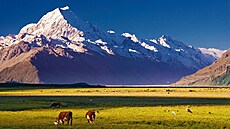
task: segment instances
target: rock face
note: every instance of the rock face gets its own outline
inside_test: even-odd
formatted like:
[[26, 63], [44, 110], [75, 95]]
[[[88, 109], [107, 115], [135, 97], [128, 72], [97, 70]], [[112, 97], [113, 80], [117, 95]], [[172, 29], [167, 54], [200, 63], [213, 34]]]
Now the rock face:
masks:
[[155, 39], [139, 39], [133, 34], [125, 33], [118, 35], [112, 30], [105, 32], [96, 26], [77, 17], [68, 7], [58, 8], [48, 13], [41, 18], [38, 23], [32, 23], [27, 25], [20, 30], [19, 34], [15, 35], [9, 35], [5, 37], [0, 37], [0, 82], [7, 82], [11, 81], [15, 82], [38, 83], [67, 83], [86, 82], [92, 84], [167, 84], [172, 83], [184, 76], [193, 73], [199, 69], [211, 64], [211, 63], [218, 58], [207, 53], [203, 54], [201, 50], [196, 49], [172, 38], [165, 35]]
[[202, 69], [191, 75], [185, 77], [180, 80], [174, 84], [172, 85], [199, 85], [203, 86], [218, 85], [229, 85], [230, 83], [230, 71], [229, 73], [230, 67], [230, 50], [229, 50], [223, 54], [222, 57], [209, 66], [206, 67]]
[[21, 42], [16, 45], [13, 45], [7, 48], [2, 50], [0, 53], [0, 81], [3, 82], [15, 82], [34, 83], [39, 83], [41, 82], [38, 76], [38, 72], [31, 62], [32, 57], [37, 53], [38, 49], [36, 48], [31, 48], [31, 46], [22, 42]]

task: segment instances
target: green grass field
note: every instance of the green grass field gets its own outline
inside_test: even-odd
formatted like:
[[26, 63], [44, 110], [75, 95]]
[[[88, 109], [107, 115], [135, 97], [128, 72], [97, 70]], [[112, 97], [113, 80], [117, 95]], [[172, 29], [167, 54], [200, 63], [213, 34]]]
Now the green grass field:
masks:
[[[108, 128], [123, 129], [131, 128], [136, 129], [171, 128], [176, 128], [180, 129], [189, 128], [198, 128], [203, 129], [207, 128], [230, 129], [230, 88], [56, 88], [52, 89], [46, 88], [4, 88], [0, 88], [0, 93], [1, 97], [0, 102], [0, 128], [10, 128], [25, 129], [38, 128], [42, 129], [57, 128]], [[61, 125], [56, 126], [53, 124], [54, 120], [61, 111], [73, 111], [73, 126]], [[84, 117], [85, 113], [90, 109], [99, 110], [95, 123], [91, 125], [89, 125]], [[49, 109], [50, 102], [58, 101], [62, 103], [63, 106], [59, 109]], [[185, 111], [188, 105], [193, 112], [192, 114]], [[172, 111], [176, 112], [176, 115], [172, 115]], [[170, 90], [169, 94], [165, 90]], [[94, 102], [89, 102], [91, 98]]]

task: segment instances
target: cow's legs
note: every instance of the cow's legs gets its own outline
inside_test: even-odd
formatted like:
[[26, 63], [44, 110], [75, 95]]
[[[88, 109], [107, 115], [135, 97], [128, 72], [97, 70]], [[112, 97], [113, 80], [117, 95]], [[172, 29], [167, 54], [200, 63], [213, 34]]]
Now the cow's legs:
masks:
[[70, 124], [72, 127], [72, 119], [70, 119]]

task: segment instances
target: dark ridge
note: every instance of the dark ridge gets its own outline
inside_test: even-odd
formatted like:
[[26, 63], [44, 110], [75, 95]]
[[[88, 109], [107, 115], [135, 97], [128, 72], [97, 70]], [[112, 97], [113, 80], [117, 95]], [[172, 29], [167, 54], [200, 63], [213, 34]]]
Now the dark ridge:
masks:
[[0, 83], [0, 87], [19, 88], [102, 88], [106, 87], [102, 85], [90, 85], [86, 83], [82, 83], [66, 84], [33, 84], [25, 83], [11, 82], [8, 82], [4, 83]]

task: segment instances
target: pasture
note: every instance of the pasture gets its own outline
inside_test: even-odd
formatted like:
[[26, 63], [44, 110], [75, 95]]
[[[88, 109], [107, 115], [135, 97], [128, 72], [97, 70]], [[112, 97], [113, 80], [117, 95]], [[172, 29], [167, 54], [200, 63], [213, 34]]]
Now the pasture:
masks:
[[[0, 88], [0, 93], [1, 97], [0, 102], [0, 128], [13, 128], [17, 129], [26, 128], [38, 128], [42, 129], [57, 128], [114, 128], [125, 128], [143, 129], [162, 128], [176, 128], [180, 129], [189, 128], [230, 128], [230, 88], [51, 88], [53, 89], [45, 88], [5, 88]], [[53, 122], [61, 111], [73, 111], [73, 126], [63, 125], [55, 126]], [[88, 109], [98, 110], [101, 113], [97, 114], [95, 124], [89, 125], [84, 115]], [[49, 103], [58, 101], [62, 103], [62, 108], [49, 108]], [[193, 113], [189, 113], [184, 110], [189, 106]], [[173, 111], [177, 114], [172, 114]]]

